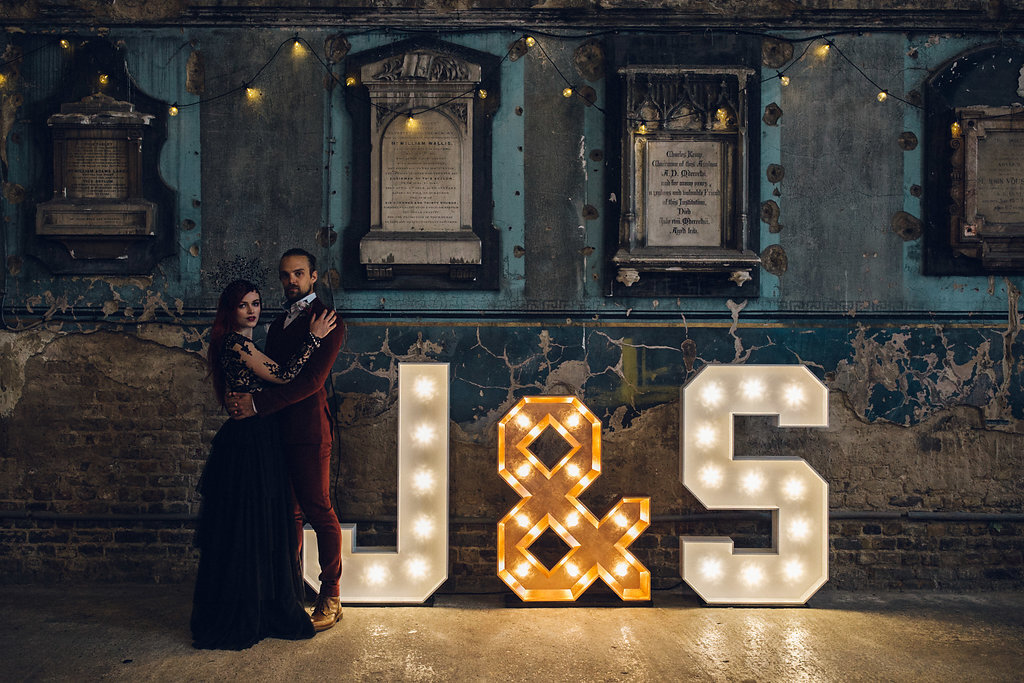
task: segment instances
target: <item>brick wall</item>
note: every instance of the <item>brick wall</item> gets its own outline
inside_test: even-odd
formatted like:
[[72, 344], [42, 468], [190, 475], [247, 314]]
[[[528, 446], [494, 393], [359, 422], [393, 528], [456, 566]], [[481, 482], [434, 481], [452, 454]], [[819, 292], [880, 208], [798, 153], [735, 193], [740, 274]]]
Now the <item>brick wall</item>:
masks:
[[[191, 541], [198, 504], [195, 488], [210, 440], [223, 419], [208, 387], [201, 357], [173, 345], [181, 330], [152, 327], [146, 333], [152, 342], [124, 333], [72, 334], [22, 333], [20, 342], [38, 349], [23, 364], [24, 382], [4, 380], [18, 398], [0, 421], [0, 582], [100, 581], [191, 582], [197, 558]], [[915, 588], [962, 590], [1003, 590], [1024, 588], [1024, 525], [1021, 521], [1021, 492], [1018, 478], [1024, 435], [986, 428], [974, 408], [955, 408], [912, 427], [865, 423], [846, 407], [843, 395], [832, 392], [830, 427], [822, 430], [779, 430], [760, 418], [738, 420], [737, 453], [800, 454], [830, 482], [830, 588], [856, 590]], [[604, 430], [604, 472], [581, 499], [601, 515], [622, 495], [651, 496], [654, 524], [632, 545], [636, 554], [653, 572], [655, 589], [678, 585], [679, 535], [731, 535], [739, 546], [766, 546], [770, 524], [765, 513], [707, 513], [678, 482], [678, 404], [668, 403], [645, 410], [630, 424]], [[358, 521], [360, 544], [394, 544], [397, 409], [391, 396], [352, 393], [340, 396], [338, 454], [333, 473], [336, 505], [344, 521]], [[467, 431], [468, 425], [452, 424], [450, 579], [443, 591], [503, 591], [496, 575], [496, 522], [518, 499], [496, 472], [495, 429]]]

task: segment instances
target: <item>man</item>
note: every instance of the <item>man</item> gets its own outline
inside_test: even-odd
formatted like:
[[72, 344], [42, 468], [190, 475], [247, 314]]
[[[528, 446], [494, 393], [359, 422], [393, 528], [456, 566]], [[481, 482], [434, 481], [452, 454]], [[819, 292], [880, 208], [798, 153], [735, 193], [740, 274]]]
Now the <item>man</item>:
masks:
[[[320, 589], [311, 618], [317, 631], [329, 629], [342, 617], [339, 589], [341, 570], [341, 528], [330, 499], [329, 475], [332, 446], [332, 424], [324, 384], [336, 359], [344, 336], [344, 326], [339, 322], [309, 359], [297, 377], [286, 384], [270, 387], [254, 394], [228, 393], [226, 401], [234, 419], [278, 413], [282, 442], [294, 494], [295, 514], [300, 549], [304, 514], [316, 533], [321, 570]], [[309, 334], [309, 320], [327, 307], [315, 295], [313, 287], [318, 278], [315, 256], [301, 249], [290, 249], [282, 255], [279, 266], [279, 276], [286, 297], [285, 312], [272, 323], [268, 332], [265, 353], [275, 361], [283, 364], [291, 357]]]

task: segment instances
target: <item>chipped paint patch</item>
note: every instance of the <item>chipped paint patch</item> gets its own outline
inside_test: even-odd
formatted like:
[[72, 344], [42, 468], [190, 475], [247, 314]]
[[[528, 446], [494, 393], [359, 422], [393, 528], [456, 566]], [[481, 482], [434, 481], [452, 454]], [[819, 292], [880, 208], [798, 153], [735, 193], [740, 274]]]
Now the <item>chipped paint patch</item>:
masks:
[[0, 332], [0, 417], [9, 417], [21, 398], [25, 382], [25, 366], [29, 359], [43, 352], [47, 345], [57, 337], [56, 333], [46, 330], [35, 330], [21, 333]]

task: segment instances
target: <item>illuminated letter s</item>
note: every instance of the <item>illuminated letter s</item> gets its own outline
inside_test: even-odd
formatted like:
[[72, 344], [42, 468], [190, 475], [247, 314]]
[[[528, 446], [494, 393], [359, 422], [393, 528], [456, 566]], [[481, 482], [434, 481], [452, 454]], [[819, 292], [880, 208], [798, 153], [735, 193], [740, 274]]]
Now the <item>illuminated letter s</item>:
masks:
[[709, 604], [803, 604], [828, 580], [828, 484], [800, 457], [733, 457], [733, 415], [778, 415], [781, 427], [825, 427], [828, 423], [828, 390], [805, 366], [755, 366], [718, 365], [705, 367], [681, 392], [681, 476], [683, 484], [709, 509], [772, 510], [772, 549], [735, 549], [729, 537], [680, 537], [681, 577]]

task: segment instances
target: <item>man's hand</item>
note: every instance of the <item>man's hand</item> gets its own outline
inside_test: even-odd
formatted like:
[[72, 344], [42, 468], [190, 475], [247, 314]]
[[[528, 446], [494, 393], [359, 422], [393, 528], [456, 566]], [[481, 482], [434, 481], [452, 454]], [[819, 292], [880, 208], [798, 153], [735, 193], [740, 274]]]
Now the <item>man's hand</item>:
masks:
[[245, 419], [256, 415], [252, 395], [248, 393], [228, 392], [225, 397], [225, 403], [231, 418], [236, 420]]

